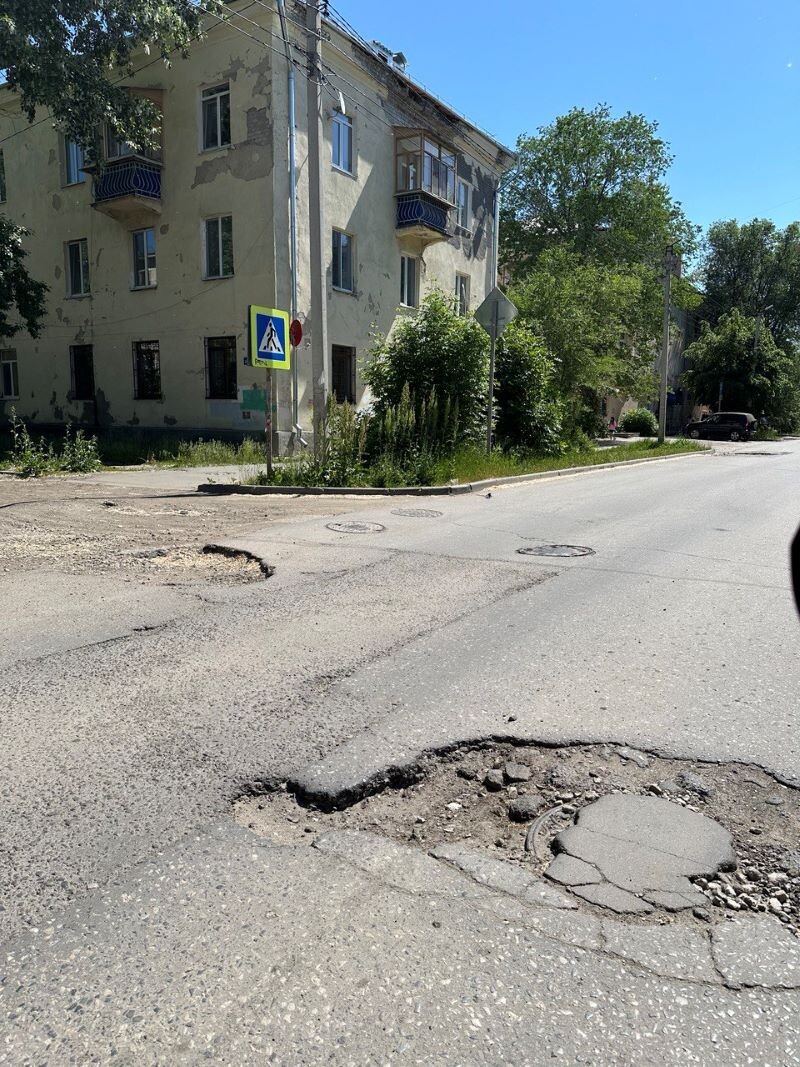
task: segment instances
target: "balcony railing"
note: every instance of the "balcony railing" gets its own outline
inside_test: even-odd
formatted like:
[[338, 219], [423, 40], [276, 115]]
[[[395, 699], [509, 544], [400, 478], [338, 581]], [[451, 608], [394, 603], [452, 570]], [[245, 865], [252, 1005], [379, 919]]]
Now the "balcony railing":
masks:
[[448, 208], [441, 201], [422, 190], [399, 193], [396, 198], [396, 226], [398, 230], [434, 231], [435, 234], [445, 238], [451, 235], [448, 226], [449, 216]]
[[97, 208], [116, 217], [126, 217], [133, 209], [160, 213], [161, 187], [161, 164], [138, 157], [128, 157], [119, 160], [107, 161], [101, 171], [95, 174], [93, 182], [93, 200]]

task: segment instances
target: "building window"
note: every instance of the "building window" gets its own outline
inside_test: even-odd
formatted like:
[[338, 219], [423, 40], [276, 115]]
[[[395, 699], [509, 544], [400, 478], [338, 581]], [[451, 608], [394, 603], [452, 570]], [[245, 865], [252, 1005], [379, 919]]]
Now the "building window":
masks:
[[332, 127], [332, 162], [334, 167], [351, 174], [353, 173], [353, 134], [352, 119], [337, 111], [333, 116]]
[[337, 403], [347, 403], [354, 405], [356, 401], [356, 349], [351, 347], [338, 345], [333, 345], [331, 366], [332, 376], [332, 390]]
[[4, 153], [2, 148], [0, 148], [0, 203], [6, 202], [7, 196], [5, 171], [4, 158]]
[[161, 398], [160, 346], [158, 340], [135, 341], [133, 347], [134, 399], [146, 399], [157, 400]]
[[205, 278], [223, 278], [233, 276], [234, 270], [232, 228], [232, 216], [228, 215], [205, 220]]
[[80, 296], [89, 294], [90, 288], [88, 250], [88, 242], [86, 238], [67, 243], [68, 277], [68, 296]]
[[0, 350], [0, 399], [18, 399], [19, 393], [17, 355], [14, 349]]
[[202, 116], [203, 150], [231, 145], [230, 119], [230, 92], [229, 83], [227, 82], [202, 91]]
[[413, 308], [417, 306], [417, 260], [413, 257], [405, 256], [401, 256], [401, 283], [400, 302], [402, 306]]
[[343, 231], [333, 230], [332, 241], [332, 284], [335, 289], [346, 292], [353, 292], [353, 238]]
[[65, 136], [64, 145], [65, 184], [69, 185], [81, 183], [85, 182], [85, 175], [82, 170], [84, 163], [84, 153], [82, 148], [75, 142]]
[[235, 400], [237, 396], [237, 364], [236, 341], [234, 336], [205, 338], [206, 364], [206, 399], [228, 399]]
[[422, 134], [398, 138], [396, 145], [396, 170], [397, 192], [406, 192], [421, 189], [438, 197], [451, 204], [455, 203], [456, 188], [455, 169], [455, 155], [452, 150], [426, 137]]
[[75, 345], [70, 347], [71, 395], [74, 400], [89, 400], [94, 399], [95, 392], [93, 358], [93, 345]]
[[153, 227], [133, 232], [133, 288], [143, 288], [157, 286], [155, 232]]
[[106, 159], [112, 160], [134, 154], [134, 147], [129, 143], [120, 139], [110, 125], [106, 125], [105, 130], [105, 151]]
[[469, 310], [470, 280], [468, 275], [457, 273], [455, 283], [455, 297], [457, 313], [462, 316], [466, 316]]
[[457, 198], [456, 209], [457, 225], [461, 228], [466, 230], [470, 229], [469, 198], [469, 187], [466, 182], [459, 180], [457, 190]]

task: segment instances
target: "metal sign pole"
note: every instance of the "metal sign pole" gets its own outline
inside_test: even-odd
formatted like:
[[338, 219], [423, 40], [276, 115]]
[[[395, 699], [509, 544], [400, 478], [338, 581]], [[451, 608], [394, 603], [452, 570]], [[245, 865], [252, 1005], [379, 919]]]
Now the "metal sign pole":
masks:
[[487, 453], [492, 451], [494, 399], [495, 366], [496, 356], [496, 343], [498, 334], [499, 302], [495, 300], [492, 318], [490, 353], [489, 378], [487, 412], [486, 445]]
[[272, 369], [268, 368], [265, 373], [265, 425], [267, 468], [267, 475], [271, 480], [273, 473], [273, 431], [272, 402], [273, 388]]

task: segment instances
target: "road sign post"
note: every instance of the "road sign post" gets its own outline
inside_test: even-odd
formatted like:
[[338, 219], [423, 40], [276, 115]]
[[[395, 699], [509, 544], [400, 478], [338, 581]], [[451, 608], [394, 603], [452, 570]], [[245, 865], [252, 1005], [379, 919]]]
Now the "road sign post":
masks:
[[291, 338], [288, 312], [280, 310], [251, 305], [249, 311], [250, 339], [250, 353], [251, 365], [265, 369], [265, 430], [268, 476], [272, 477], [273, 467], [273, 380], [272, 373], [274, 369], [291, 370]]
[[490, 358], [487, 406], [486, 443], [487, 452], [491, 452], [493, 444], [494, 388], [497, 339], [517, 315], [517, 308], [496, 285], [476, 311], [475, 318], [490, 336]]

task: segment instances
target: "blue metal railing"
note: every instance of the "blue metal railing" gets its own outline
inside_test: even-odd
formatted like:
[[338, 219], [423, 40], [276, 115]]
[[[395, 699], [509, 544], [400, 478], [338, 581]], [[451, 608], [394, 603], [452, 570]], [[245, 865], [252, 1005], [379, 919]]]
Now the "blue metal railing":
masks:
[[159, 164], [137, 158], [129, 158], [123, 161], [107, 163], [103, 171], [94, 177], [93, 192], [95, 202], [101, 202], [128, 196], [136, 196], [156, 200], [161, 199], [161, 168]]
[[443, 205], [421, 191], [400, 194], [397, 199], [396, 225], [398, 229], [421, 225], [434, 230], [444, 235], [448, 235], [448, 209]]

